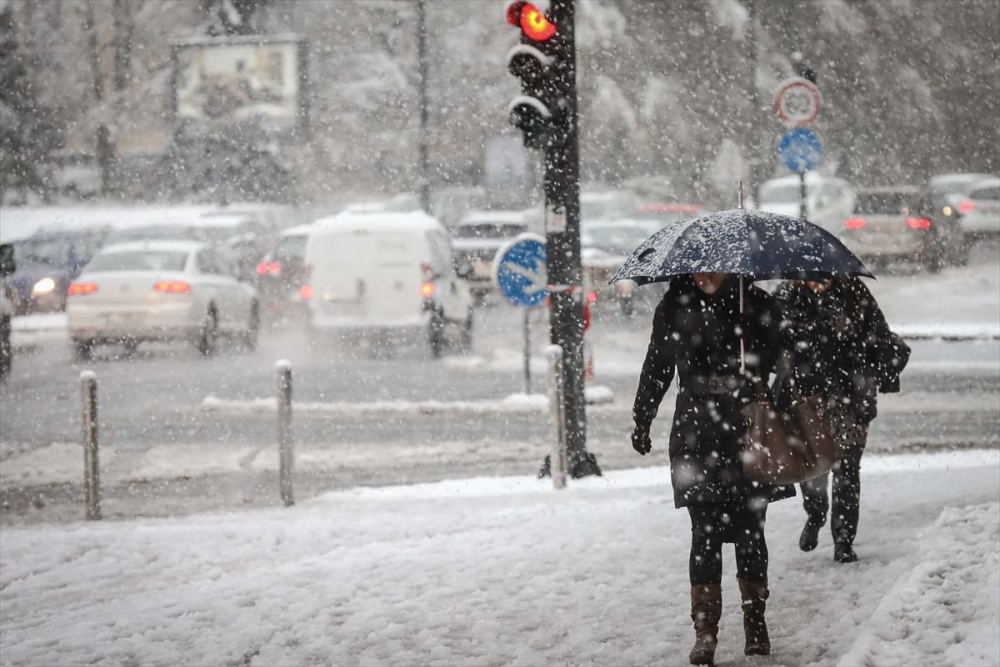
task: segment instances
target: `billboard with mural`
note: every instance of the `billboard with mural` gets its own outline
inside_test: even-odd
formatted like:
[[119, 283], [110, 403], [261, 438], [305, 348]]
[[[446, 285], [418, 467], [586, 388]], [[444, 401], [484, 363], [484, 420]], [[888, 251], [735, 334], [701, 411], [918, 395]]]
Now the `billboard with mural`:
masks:
[[249, 37], [192, 39], [174, 43], [174, 112], [176, 125], [188, 130], [209, 132], [232, 126], [253, 127], [269, 133], [301, 133], [307, 128], [308, 114], [306, 99], [307, 80], [306, 43], [298, 36], [255, 36]]

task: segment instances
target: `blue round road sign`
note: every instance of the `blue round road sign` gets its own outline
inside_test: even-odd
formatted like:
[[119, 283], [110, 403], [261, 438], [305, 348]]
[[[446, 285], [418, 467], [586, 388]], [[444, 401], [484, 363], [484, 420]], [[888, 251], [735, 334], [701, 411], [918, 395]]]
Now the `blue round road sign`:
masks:
[[782, 135], [778, 143], [778, 155], [787, 168], [796, 173], [802, 173], [815, 169], [822, 154], [822, 145], [816, 133], [806, 128], [795, 128]]
[[547, 273], [545, 240], [536, 234], [522, 234], [515, 240], [498, 250], [494, 260], [494, 277], [501, 294], [516, 306], [535, 306], [543, 303], [547, 295]]

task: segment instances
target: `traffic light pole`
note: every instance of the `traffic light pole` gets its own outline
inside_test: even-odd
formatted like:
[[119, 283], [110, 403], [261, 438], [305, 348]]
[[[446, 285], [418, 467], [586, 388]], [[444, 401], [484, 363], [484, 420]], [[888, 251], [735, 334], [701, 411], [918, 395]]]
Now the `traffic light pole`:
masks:
[[559, 30], [557, 36], [559, 57], [556, 65], [565, 95], [568, 135], [565, 141], [545, 148], [545, 174], [547, 257], [548, 280], [551, 286], [550, 333], [551, 342], [564, 350], [565, 403], [565, 425], [568, 471], [573, 478], [601, 474], [595, 458], [586, 450], [586, 418], [584, 389], [583, 306], [584, 300], [581, 262], [579, 145], [575, 47], [575, 0], [551, 0], [548, 14]]

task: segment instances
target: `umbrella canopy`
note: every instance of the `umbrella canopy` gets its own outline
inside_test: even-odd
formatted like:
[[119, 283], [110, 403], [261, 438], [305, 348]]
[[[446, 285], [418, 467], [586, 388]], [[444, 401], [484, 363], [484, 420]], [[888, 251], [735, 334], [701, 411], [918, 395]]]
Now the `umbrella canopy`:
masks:
[[707, 272], [735, 273], [755, 281], [775, 278], [822, 279], [835, 274], [852, 274], [875, 278], [864, 264], [834, 236], [816, 225], [796, 218], [742, 208], [719, 212], [672, 224], [654, 234], [634, 251], [612, 278], [611, 282], [627, 279], [643, 284], [667, 280], [673, 276]]

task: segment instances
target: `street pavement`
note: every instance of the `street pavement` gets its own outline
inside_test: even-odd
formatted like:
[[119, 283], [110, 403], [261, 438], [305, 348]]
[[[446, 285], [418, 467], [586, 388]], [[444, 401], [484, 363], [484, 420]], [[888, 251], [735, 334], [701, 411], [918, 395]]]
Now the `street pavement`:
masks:
[[[399, 484], [482, 475], [522, 474], [535, 472], [549, 449], [551, 425], [545, 410], [501, 411], [427, 411], [420, 408], [350, 411], [344, 405], [382, 401], [389, 407], [407, 404], [495, 402], [524, 391], [521, 314], [514, 308], [494, 303], [478, 310], [473, 352], [432, 359], [423, 341], [392, 350], [312, 340], [304, 330], [290, 325], [266, 331], [255, 354], [227, 349], [207, 360], [186, 346], [148, 345], [126, 359], [116, 347], [102, 350], [93, 362], [77, 363], [63, 332], [19, 338], [14, 374], [0, 392], [0, 523], [75, 520], [82, 515], [81, 403], [78, 374], [85, 369], [95, 370], [99, 385], [100, 446], [115, 458], [103, 486], [107, 516], [158, 516], [240, 506], [265, 506], [279, 503], [276, 475], [276, 413], [261, 400], [275, 396], [275, 361], [285, 358], [293, 364], [295, 401], [320, 407], [295, 413], [296, 493], [301, 498], [349, 486]], [[900, 394], [880, 397], [880, 415], [871, 428], [869, 450], [887, 452], [932, 448], [1000, 446], [1000, 341], [912, 341], [913, 354]], [[649, 312], [627, 320], [610, 310], [598, 312], [587, 336], [595, 374], [590, 384], [608, 388], [615, 400], [588, 408], [588, 447], [606, 469], [667, 464], [665, 446], [674, 392], [669, 393], [654, 428], [654, 453], [641, 459], [629, 446], [631, 402], [649, 333]], [[547, 343], [544, 310], [533, 314], [532, 393], [545, 394], [549, 384], [541, 353]], [[46, 467], [67, 467], [71, 474], [46, 476]], [[37, 459], [31, 476], [21, 472], [33, 453]]]

